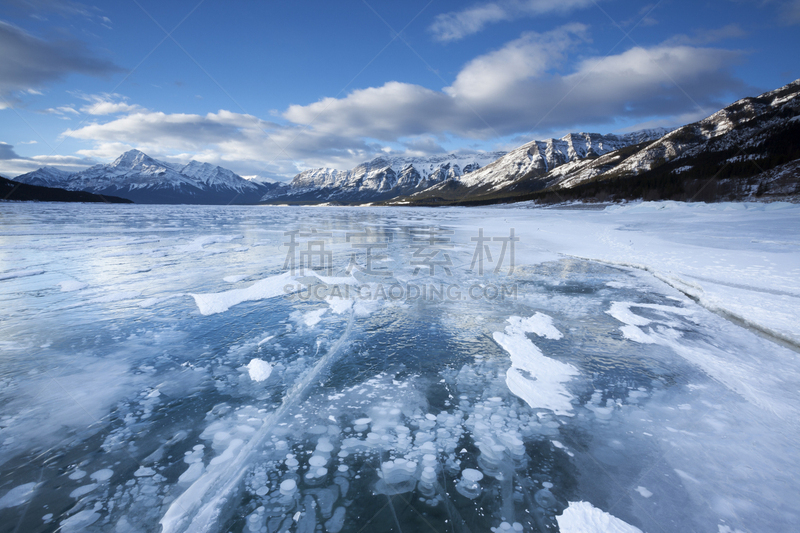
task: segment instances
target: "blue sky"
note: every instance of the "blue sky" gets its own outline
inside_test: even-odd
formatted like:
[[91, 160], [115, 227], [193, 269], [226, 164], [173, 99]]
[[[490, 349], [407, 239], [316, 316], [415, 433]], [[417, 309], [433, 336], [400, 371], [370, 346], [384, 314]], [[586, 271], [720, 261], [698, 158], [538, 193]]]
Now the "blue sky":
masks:
[[420, 1], [380, 2], [376, 0], [279, 2], [250, 0], [189, 2], [137, 0], [98, 3], [45, 0], [3, 0], [0, 15], [0, 174], [10, 177], [50, 164], [69, 171], [112, 160], [127, 149], [136, 148], [164, 161], [183, 162], [193, 159], [219, 164], [241, 174], [287, 179], [303, 169], [324, 166], [346, 169], [381, 154], [420, 156], [452, 151], [509, 149], [534, 139], [557, 137], [571, 131], [622, 132], [654, 126], [678, 126], [701, 118], [740, 97], [759, 94], [800, 78], [800, 0], [744, 0], [635, 2], [622, 0], [497, 0], [490, 2]]

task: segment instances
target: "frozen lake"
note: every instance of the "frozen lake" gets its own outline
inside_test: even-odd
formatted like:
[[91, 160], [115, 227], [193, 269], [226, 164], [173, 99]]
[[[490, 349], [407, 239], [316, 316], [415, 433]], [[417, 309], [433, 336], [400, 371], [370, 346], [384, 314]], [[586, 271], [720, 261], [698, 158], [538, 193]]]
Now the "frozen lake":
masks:
[[790, 532], [800, 523], [800, 332], [800, 208], [785, 204], [757, 205], [657, 203], [593, 210], [225, 207], [0, 204], [0, 532], [343, 532], [380, 531], [503, 532]]

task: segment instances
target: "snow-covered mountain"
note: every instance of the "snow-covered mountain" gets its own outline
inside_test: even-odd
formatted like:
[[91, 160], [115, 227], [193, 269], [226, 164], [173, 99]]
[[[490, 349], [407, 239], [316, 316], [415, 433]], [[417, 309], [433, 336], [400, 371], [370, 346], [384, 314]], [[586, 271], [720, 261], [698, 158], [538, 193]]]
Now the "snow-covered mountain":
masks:
[[311, 203], [332, 202], [352, 204], [381, 201], [418, 192], [443, 181], [455, 179], [474, 171], [504, 155], [503, 151], [469, 154], [448, 154], [425, 157], [379, 157], [346, 171], [324, 168], [306, 170], [295, 176], [287, 189], [277, 189], [264, 196], [263, 201], [270, 203]]
[[192, 161], [184, 166], [158, 161], [137, 150], [129, 150], [109, 164], [100, 164], [78, 172], [70, 173], [47, 167], [19, 176], [14, 180], [30, 184], [57, 187], [75, 191], [80, 190], [98, 194], [119, 196], [139, 203], [246, 204], [256, 203], [263, 195], [276, 186], [248, 181], [227, 169], [207, 163]]
[[[14, 180], [31, 185], [48, 187], [65, 188], [64, 186], [69, 179], [72, 173], [52, 167], [43, 167], [30, 173], [19, 176]], [[24, 180], [20, 178], [26, 178]]]

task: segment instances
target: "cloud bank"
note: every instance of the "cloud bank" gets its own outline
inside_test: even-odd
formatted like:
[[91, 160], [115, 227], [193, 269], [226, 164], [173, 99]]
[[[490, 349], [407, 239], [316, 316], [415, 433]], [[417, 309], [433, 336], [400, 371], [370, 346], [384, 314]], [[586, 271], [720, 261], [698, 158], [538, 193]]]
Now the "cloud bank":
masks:
[[[129, 146], [167, 158], [195, 159], [226, 165], [239, 173], [289, 177], [304, 168], [326, 166], [346, 169], [386, 151], [388, 145], [416, 154], [441, 152], [441, 139], [481, 140], [567, 129], [594, 124], [601, 131], [613, 130], [615, 117], [644, 121], [714, 112], [730, 92], [743, 90], [743, 83], [733, 76], [730, 68], [742, 59], [742, 52], [675, 42], [648, 47], [634, 47], [615, 55], [569, 60], [590, 40], [587, 26], [569, 23], [547, 33], [526, 33], [500, 48], [477, 57], [465, 64], [448, 87], [437, 90], [398, 81], [352, 91], [342, 98], [326, 98], [310, 104], [289, 106], [275, 122], [225, 110], [206, 114], [170, 114], [142, 109], [115, 95], [83, 97], [89, 103], [80, 110], [98, 117], [93, 123], [63, 132], [67, 137], [94, 142], [94, 148], [77, 152], [85, 157], [112, 158]], [[103, 121], [105, 113], [120, 115]]]
[[105, 75], [120, 70], [115, 64], [107, 60], [95, 57], [82, 42], [72, 40], [46, 41], [33, 36], [13, 25], [0, 21], [0, 98], [0, 108], [10, 105], [16, 100], [15, 93], [21, 91], [37, 93], [39, 88], [49, 83], [60, 80], [70, 74], [75, 73], [97, 76]]

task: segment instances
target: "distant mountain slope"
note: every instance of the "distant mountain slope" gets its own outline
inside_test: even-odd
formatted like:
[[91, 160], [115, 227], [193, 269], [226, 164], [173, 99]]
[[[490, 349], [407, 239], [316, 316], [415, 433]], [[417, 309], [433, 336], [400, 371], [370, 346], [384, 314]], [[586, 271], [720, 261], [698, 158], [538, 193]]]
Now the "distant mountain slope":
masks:
[[[590, 154], [544, 172], [538, 167], [525, 173], [506, 168], [493, 183], [501, 183], [499, 187], [474, 187], [462, 192], [461, 196], [425, 193], [396, 201], [403, 204], [438, 205], [453, 203], [484, 203], [529, 200], [563, 201], [577, 199], [660, 199], [691, 200], [742, 199], [766, 196], [785, 197], [800, 194], [800, 79], [776, 90], [739, 100], [704, 119], [669, 132], [655, 140], [643, 138], [641, 142], [602, 154]], [[482, 172], [490, 172], [488, 165]]]
[[102, 196], [82, 191], [71, 191], [59, 188], [27, 184], [10, 180], [0, 176], [0, 201], [29, 201], [52, 202], [82, 202], [105, 203], [134, 203], [130, 200], [111, 196]]
[[109, 164], [100, 164], [78, 172], [70, 173], [47, 167], [16, 177], [17, 181], [34, 185], [56, 186], [75, 191], [81, 190], [104, 195], [115, 195], [141, 203], [220, 204], [254, 204], [265, 194], [279, 185], [265, 184], [245, 180], [231, 171], [211, 164], [192, 161], [186, 165], [175, 165], [158, 161], [137, 150], [129, 150]]
[[72, 173], [52, 167], [42, 167], [36, 171], [18, 176], [15, 181], [37, 186], [64, 188]]

